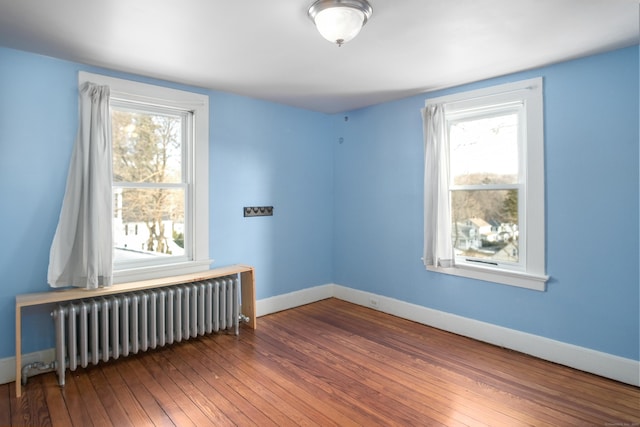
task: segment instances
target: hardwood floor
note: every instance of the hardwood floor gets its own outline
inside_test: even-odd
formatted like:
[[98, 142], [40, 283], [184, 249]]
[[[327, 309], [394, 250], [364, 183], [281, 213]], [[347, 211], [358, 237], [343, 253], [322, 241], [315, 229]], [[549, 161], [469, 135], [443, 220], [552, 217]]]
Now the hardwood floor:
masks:
[[49, 373], [30, 378], [21, 398], [16, 400], [13, 384], [0, 385], [0, 426], [47, 425], [61, 426], [228, 425], [248, 426], [331, 425], [437, 426], [480, 425], [503, 426], [575, 426], [580, 425], [621, 426], [640, 425], [640, 389], [438, 330], [335, 299], [329, 299], [305, 306], [259, 318], [257, 331], [242, 329], [239, 337], [231, 335], [213, 335], [67, 374], [65, 388], [58, 387], [55, 374]]

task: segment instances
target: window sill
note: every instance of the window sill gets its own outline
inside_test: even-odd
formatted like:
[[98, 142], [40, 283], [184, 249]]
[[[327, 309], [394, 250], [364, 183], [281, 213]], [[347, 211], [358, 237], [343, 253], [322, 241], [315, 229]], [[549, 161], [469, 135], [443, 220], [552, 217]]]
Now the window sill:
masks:
[[429, 271], [452, 275], [480, 280], [524, 288], [539, 291], [546, 291], [546, 286], [549, 276], [526, 273], [513, 271], [489, 269], [475, 267], [463, 266], [458, 266], [451, 267], [440, 267], [426, 266], [427, 270]]
[[205, 271], [211, 268], [212, 260], [207, 259], [200, 261], [192, 261], [139, 268], [124, 269], [114, 271], [113, 282], [114, 285], [131, 282], [147, 280], [170, 276], [174, 276], [200, 272]]

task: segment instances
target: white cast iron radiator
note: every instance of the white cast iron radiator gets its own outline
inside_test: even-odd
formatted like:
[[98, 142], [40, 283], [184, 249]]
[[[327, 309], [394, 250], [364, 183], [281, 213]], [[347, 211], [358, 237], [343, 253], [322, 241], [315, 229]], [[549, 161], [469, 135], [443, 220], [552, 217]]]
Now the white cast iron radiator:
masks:
[[64, 387], [66, 367], [73, 371], [81, 367], [123, 357], [170, 344], [208, 333], [234, 330], [235, 334], [239, 335], [239, 281], [236, 275], [202, 281], [104, 297], [79, 300], [58, 305], [52, 313], [55, 323], [56, 345], [56, 368], [59, 384]]

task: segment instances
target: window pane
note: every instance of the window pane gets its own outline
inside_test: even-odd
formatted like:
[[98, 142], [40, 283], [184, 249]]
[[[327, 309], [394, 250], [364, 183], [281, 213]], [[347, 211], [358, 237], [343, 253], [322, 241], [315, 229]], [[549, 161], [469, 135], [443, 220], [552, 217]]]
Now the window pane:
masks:
[[519, 262], [519, 257], [518, 245], [519, 239], [518, 202], [518, 190], [508, 190], [486, 191], [479, 190], [475, 191], [451, 191], [453, 244], [456, 255], [461, 256], [496, 261]]
[[452, 122], [449, 129], [451, 176], [454, 185], [507, 184], [514, 184], [518, 182], [518, 114], [514, 112], [508, 114], [491, 117]]
[[114, 192], [114, 215], [113, 222], [114, 232], [115, 262], [134, 260], [145, 260], [157, 257], [178, 256], [185, 256], [184, 243], [184, 217], [185, 197], [183, 189], [133, 188], [115, 187]]
[[177, 183], [182, 182], [182, 170], [181, 166], [182, 148], [182, 116], [176, 115], [141, 112], [112, 109], [113, 174], [115, 182], [130, 182]]

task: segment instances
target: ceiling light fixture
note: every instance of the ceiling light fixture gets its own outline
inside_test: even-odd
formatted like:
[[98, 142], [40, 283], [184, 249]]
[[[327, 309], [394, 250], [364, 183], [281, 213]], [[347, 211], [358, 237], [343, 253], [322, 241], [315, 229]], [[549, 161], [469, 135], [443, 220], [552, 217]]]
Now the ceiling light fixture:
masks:
[[308, 11], [308, 15], [314, 22], [321, 35], [327, 40], [340, 46], [354, 38], [360, 31], [372, 14], [372, 8], [366, 0], [316, 0], [310, 7]]

